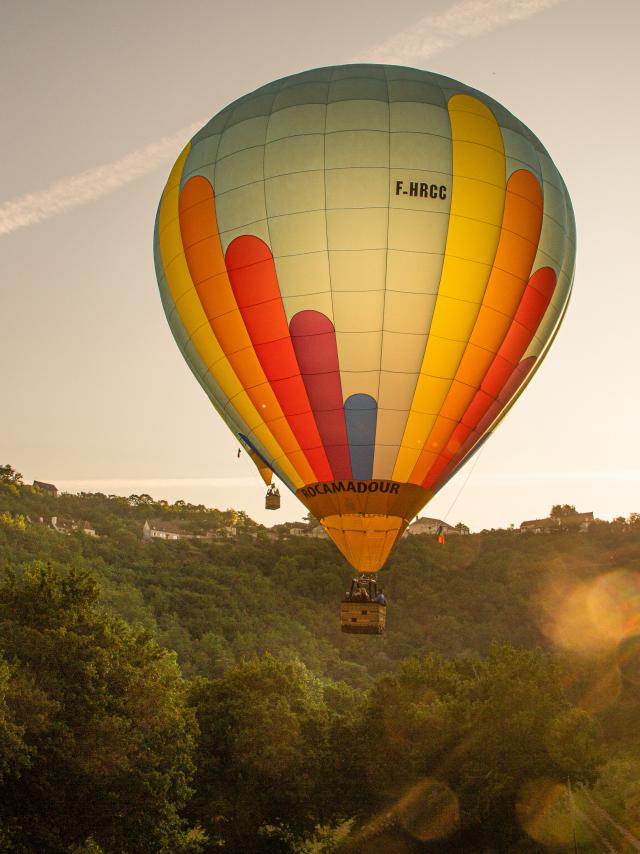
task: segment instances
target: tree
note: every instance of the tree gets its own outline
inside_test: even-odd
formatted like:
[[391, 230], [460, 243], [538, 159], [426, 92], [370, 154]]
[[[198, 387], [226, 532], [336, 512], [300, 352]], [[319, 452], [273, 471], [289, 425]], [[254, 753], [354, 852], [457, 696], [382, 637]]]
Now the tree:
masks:
[[97, 607], [98, 587], [88, 575], [74, 572], [62, 573], [37, 563], [21, 574], [10, 573], [0, 591], [0, 648], [16, 675], [7, 701], [29, 753], [27, 767], [5, 777], [0, 786], [0, 825], [14, 828], [23, 850], [62, 852], [91, 838], [108, 852], [184, 851], [190, 848], [178, 813], [188, 798], [195, 733], [194, 718], [186, 706], [184, 685], [173, 656], [160, 648], [144, 630], [134, 629]]
[[561, 505], [553, 505], [550, 514], [550, 518], [556, 518], [560, 519], [565, 517], [570, 516], [576, 513], [576, 509], [574, 505], [565, 504]]
[[22, 474], [13, 469], [10, 465], [6, 464], [0, 466], [0, 482], [15, 485], [20, 485], [23, 480]]
[[289, 850], [287, 840], [301, 839], [323, 820], [318, 814], [316, 792], [322, 780], [328, 725], [328, 712], [323, 696], [321, 683], [298, 661], [281, 662], [267, 653], [263, 658], [244, 661], [230, 669], [218, 680], [200, 680], [195, 684], [192, 696], [201, 733], [197, 754], [196, 793], [190, 809], [191, 819], [203, 825], [214, 839], [218, 837], [228, 850], [242, 854], [268, 850], [268, 838], [280, 852]]
[[[25, 728], [16, 722], [14, 711], [11, 707], [11, 696], [15, 688], [11, 678], [13, 675], [12, 670], [0, 656], [0, 785], [6, 777], [18, 776], [21, 770], [29, 764], [29, 750], [23, 739]], [[0, 842], [2, 838], [0, 833]]]
[[[365, 766], [364, 783], [371, 803], [402, 804], [421, 781], [434, 780], [455, 798], [460, 820], [450, 827], [452, 850], [474, 850], [498, 844], [511, 851], [523, 834], [514, 809], [521, 786], [530, 779], [593, 781], [598, 760], [595, 744], [596, 727], [584, 712], [571, 706], [564, 696], [560, 670], [552, 658], [540, 651], [517, 650], [507, 645], [494, 645], [486, 659], [463, 657], [450, 661], [434, 656], [406, 661], [396, 675], [380, 680], [373, 691], [362, 734], [376, 747]], [[390, 813], [401, 827], [406, 818], [393, 806]], [[385, 773], [380, 780], [379, 757], [385, 756]], [[442, 820], [442, 816], [422, 815], [422, 822]]]

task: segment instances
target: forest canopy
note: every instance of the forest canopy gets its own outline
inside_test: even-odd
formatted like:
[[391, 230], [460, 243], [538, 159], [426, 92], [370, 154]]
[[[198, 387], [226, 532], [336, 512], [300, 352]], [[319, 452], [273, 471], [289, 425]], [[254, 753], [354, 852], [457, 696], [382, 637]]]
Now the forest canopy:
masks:
[[[510, 530], [449, 537], [444, 548], [428, 535], [405, 538], [380, 576], [389, 604], [386, 637], [365, 638], [340, 634], [337, 607], [350, 578], [350, 569], [328, 541], [295, 537], [271, 539], [243, 513], [155, 501], [148, 496], [58, 495], [25, 484], [12, 466], [2, 466], [0, 481], [0, 850], [15, 852], [263, 852], [384, 851], [545, 850], [569, 845], [572, 826], [587, 851], [597, 833], [624, 850], [612, 820], [632, 835], [640, 833], [639, 767], [640, 660], [634, 590], [640, 595], [640, 517], [593, 525], [586, 533], [521, 534]], [[197, 536], [177, 541], [143, 541], [142, 526], [150, 516], [179, 523]], [[75, 529], [65, 534], [45, 524], [52, 516], [89, 522], [96, 538]], [[197, 538], [198, 532], [233, 524], [237, 536], [216, 541]]]

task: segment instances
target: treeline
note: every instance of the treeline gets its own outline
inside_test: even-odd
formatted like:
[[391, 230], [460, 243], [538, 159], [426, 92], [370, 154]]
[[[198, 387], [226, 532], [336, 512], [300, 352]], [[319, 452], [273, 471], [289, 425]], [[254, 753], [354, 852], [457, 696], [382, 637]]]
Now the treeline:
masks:
[[196, 505], [180, 500], [171, 504], [165, 500], [155, 500], [147, 494], [133, 494], [127, 497], [111, 494], [95, 493], [61, 494], [56, 497], [37, 487], [24, 484], [22, 475], [9, 464], [0, 465], [0, 483], [3, 487], [3, 511], [30, 518], [35, 522], [41, 518], [46, 520], [54, 516], [90, 521], [100, 535], [114, 538], [122, 544], [139, 538], [145, 520], [152, 518], [168, 522], [180, 522], [186, 531], [196, 533], [232, 525], [243, 531], [255, 531], [260, 527], [243, 512], [230, 509], [223, 511], [200, 504]]
[[[338, 605], [351, 573], [331, 543], [318, 540], [141, 542], [141, 525], [150, 508], [131, 500], [96, 495], [51, 497], [24, 486], [12, 475], [0, 482], [0, 563], [5, 575], [0, 591], [0, 850], [19, 852], [293, 852], [534, 851], [568, 846], [576, 818], [564, 783], [586, 784], [591, 797], [632, 831], [640, 828], [637, 721], [640, 708], [632, 619], [621, 644], [580, 649], [561, 643], [563, 591], [586, 588], [623, 570], [629, 584], [640, 570], [640, 530], [634, 520], [599, 526], [589, 533], [529, 536], [503, 531], [450, 539], [444, 548], [426, 537], [406, 538], [380, 578], [390, 603], [386, 638], [342, 636], [337, 620]], [[65, 535], [19, 519], [61, 514], [89, 520], [104, 536]], [[589, 851], [593, 830], [578, 815], [577, 836]], [[203, 518], [212, 512], [172, 505], [171, 514]], [[610, 611], [617, 606], [608, 587]]]

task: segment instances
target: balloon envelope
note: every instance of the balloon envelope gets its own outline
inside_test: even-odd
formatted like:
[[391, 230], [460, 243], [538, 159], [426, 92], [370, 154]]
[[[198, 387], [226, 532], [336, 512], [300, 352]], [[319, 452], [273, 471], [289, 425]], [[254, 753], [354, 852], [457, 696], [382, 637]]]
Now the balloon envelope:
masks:
[[263, 473], [271, 469], [318, 519], [351, 564], [360, 571], [379, 570], [408, 523], [490, 433], [536, 371], [562, 320], [571, 288], [575, 250], [574, 218], [565, 185], [545, 149], [527, 127], [494, 100], [452, 79], [416, 69], [376, 65], [350, 65], [309, 71], [270, 83], [224, 108], [191, 139], [173, 167], [159, 205], [154, 244], [158, 280], [165, 312], [180, 350], [213, 404]]

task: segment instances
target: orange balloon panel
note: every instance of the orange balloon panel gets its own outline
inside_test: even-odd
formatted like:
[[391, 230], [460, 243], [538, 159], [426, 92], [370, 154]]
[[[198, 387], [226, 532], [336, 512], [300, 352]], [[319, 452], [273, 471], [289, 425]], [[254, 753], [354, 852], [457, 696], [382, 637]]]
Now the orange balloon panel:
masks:
[[196, 134], [175, 164], [160, 202], [154, 244], [161, 298], [176, 342], [212, 402], [263, 474], [271, 469], [318, 519], [351, 564], [362, 572], [378, 570], [410, 521], [492, 430], [530, 380], [558, 330], [570, 294], [574, 265], [575, 227], [568, 193], [546, 150], [526, 126], [494, 100], [454, 80], [416, 69], [377, 65], [350, 65], [309, 71], [271, 83], [227, 106]]

